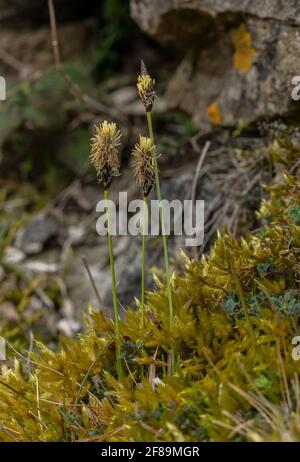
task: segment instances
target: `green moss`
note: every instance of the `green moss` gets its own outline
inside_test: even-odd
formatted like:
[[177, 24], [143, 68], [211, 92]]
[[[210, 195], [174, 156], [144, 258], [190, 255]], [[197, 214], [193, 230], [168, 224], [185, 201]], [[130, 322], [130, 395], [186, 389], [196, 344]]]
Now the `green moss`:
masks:
[[[83, 440], [114, 441], [239, 441], [300, 440], [299, 413], [299, 388], [298, 367], [292, 356], [292, 338], [299, 333], [299, 273], [300, 228], [289, 212], [299, 202], [300, 180], [298, 170], [294, 176], [286, 174], [284, 182], [268, 188], [269, 198], [263, 201], [259, 214], [260, 219], [269, 223], [264, 232], [237, 239], [226, 233], [218, 236], [209, 256], [197, 261], [184, 257], [186, 268], [183, 275], [174, 274], [172, 280], [174, 307], [174, 323], [170, 329], [166, 288], [156, 277], [156, 290], [147, 294], [146, 323], [144, 330], [140, 325], [140, 314], [130, 307], [120, 325], [122, 342], [122, 359], [126, 373], [121, 384], [116, 378], [114, 332], [113, 321], [100, 312], [88, 311], [86, 332], [74, 340], [62, 338], [60, 351], [55, 353], [38, 343], [39, 352], [32, 355], [30, 372], [24, 363], [16, 363], [14, 369], [3, 369], [0, 386], [0, 439], [4, 441], [20, 440], [25, 441]], [[174, 349], [177, 360], [175, 376], [167, 376], [167, 354], [170, 349]], [[148, 372], [141, 384], [139, 370], [141, 363]]]

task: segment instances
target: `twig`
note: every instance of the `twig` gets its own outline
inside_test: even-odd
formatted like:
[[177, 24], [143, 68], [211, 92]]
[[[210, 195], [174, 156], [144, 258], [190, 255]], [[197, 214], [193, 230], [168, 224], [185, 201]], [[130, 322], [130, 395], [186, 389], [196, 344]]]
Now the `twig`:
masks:
[[55, 10], [53, 0], [48, 0], [48, 5], [50, 20], [50, 25], [52, 41], [52, 46], [54, 57], [55, 66], [62, 77], [66, 83], [69, 90], [72, 95], [81, 102], [83, 103], [93, 110], [97, 112], [106, 113], [115, 118], [119, 119], [119, 120], [124, 118], [119, 108], [118, 111], [114, 109], [96, 101], [90, 96], [82, 92], [78, 85], [72, 80], [70, 76], [66, 73], [62, 64], [58, 34]]
[[34, 376], [34, 377], [36, 385], [36, 392], [37, 410], [37, 415], [40, 425], [41, 430], [43, 430], [43, 425], [44, 425], [41, 418], [40, 405], [40, 399], [39, 384], [37, 375]]
[[29, 73], [29, 70], [26, 65], [4, 50], [4, 49], [0, 48], [0, 60], [1, 60], [6, 64], [16, 71], [19, 75], [21, 79], [27, 77]]
[[103, 304], [99, 293], [95, 283], [94, 279], [90, 270], [89, 265], [85, 256], [83, 256], [82, 259], [84, 265], [88, 275], [94, 291], [100, 306]]
[[127, 369], [131, 378], [135, 385], [137, 385], [137, 383], [132, 372], [131, 371], [128, 364], [127, 360], [124, 357], [124, 361]]
[[152, 358], [154, 362], [150, 365], [149, 369], [148, 378], [150, 384], [153, 391], [155, 391], [155, 385], [154, 380], [156, 376], [156, 360], [159, 347], [158, 345]]
[[28, 352], [27, 357], [27, 368], [30, 375], [31, 372], [31, 357], [30, 357], [33, 351], [34, 337], [32, 330], [30, 330], [29, 334], [29, 338], [30, 340]]
[[102, 355], [104, 354], [111, 344], [113, 340], [113, 336], [111, 336], [108, 340], [106, 344], [104, 346], [99, 352], [92, 363], [91, 364], [79, 386], [79, 387], [75, 400], [74, 405], [74, 409], [75, 409], [78, 403], [80, 396], [81, 392], [89, 377], [93, 369], [99, 360]]
[[[206, 142], [203, 148], [199, 159], [197, 164], [196, 171], [194, 176], [192, 185], [191, 190], [191, 197], [193, 208], [194, 211], [196, 200], [196, 196], [197, 186], [201, 169], [204, 162], [206, 156], [211, 145], [211, 141], [206, 141]], [[197, 247], [193, 247], [193, 249], [194, 257], [197, 258], [198, 256], [198, 251]]]
[[191, 197], [193, 205], [195, 204], [196, 198], [196, 193], [197, 185], [201, 169], [206, 156], [211, 145], [211, 141], [206, 141], [206, 142], [203, 148], [199, 159], [197, 165], [195, 174], [193, 180], [191, 191]]

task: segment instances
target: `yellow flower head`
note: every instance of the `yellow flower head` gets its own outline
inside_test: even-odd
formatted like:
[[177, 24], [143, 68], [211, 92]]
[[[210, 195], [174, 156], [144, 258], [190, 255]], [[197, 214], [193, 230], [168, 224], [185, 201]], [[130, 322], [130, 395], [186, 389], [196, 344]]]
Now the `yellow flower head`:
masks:
[[144, 63], [142, 62], [141, 74], [139, 75], [137, 85], [138, 92], [144, 106], [147, 112], [151, 112], [156, 97], [155, 88], [155, 80], [151, 78], [151, 77], [148, 73]]
[[132, 153], [133, 157], [133, 162], [134, 174], [136, 178], [139, 185], [142, 189], [145, 197], [149, 195], [153, 187], [155, 179], [155, 173], [153, 164], [152, 159], [152, 154], [154, 146], [150, 138], [140, 136], [139, 141], [135, 146]]
[[104, 189], [108, 189], [112, 181], [113, 176], [119, 175], [119, 166], [118, 148], [120, 145], [121, 134], [115, 123], [110, 123], [105, 121], [98, 126], [95, 126], [96, 132], [91, 141], [91, 154], [90, 156], [92, 165], [96, 168], [97, 174], [100, 180], [100, 182], [103, 181]]

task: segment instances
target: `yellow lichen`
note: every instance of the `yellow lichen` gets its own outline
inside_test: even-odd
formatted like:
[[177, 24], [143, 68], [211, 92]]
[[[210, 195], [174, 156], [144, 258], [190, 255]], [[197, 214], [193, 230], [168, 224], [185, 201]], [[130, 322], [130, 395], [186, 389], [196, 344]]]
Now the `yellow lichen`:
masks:
[[207, 112], [209, 117], [213, 124], [218, 125], [220, 125], [222, 120], [222, 116], [219, 108], [217, 103], [215, 102], [214, 102], [207, 108]]
[[231, 30], [231, 37], [235, 50], [233, 58], [233, 67], [238, 70], [244, 73], [247, 73], [252, 63], [255, 54], [255, 50], [252, 46], [252, 41], [250, 33], [246, 29], [245, 25], [241, 24], [238, 28]]

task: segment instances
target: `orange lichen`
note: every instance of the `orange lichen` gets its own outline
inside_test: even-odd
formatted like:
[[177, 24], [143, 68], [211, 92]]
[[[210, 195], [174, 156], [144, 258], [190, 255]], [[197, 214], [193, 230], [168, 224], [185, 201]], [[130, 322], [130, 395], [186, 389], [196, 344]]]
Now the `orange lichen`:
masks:
[[255, 54], [255, 50], [252, 46], [252, 41], [250, 33], [246, 29], [245, 25], [241, 24], [238, 28], [231, 30], [231, 37], [235, 50], [233, 57], [233, 67], [238, 70], [244, 73], [247, 73], [252, 63]]
[[207, 113], [213, 124], [218, 125], [220, 125], [222, 120], [222, 116], [219, 108], [217, 103], [215, 102], [213, 102], [207, 109]]

